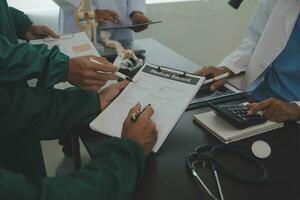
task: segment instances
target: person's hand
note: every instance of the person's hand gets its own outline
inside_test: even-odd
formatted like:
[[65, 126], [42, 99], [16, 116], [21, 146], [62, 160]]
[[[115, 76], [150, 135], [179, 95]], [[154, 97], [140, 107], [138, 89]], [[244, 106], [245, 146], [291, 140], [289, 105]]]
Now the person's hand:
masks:
[[121, 24], [121, 20], [119, 16], [116, 12], [109, 10], [101, 10], [97, 9], [95, 10], [97, 22], [100, 24], [104, 23], [105, 21], [109, 21], [116, 24]]
[[[117, 68], [112, 64], [102, 57], [86, 56], [82, 56], [84, 57], [79, 57], [70, 59], [69, 64], [69, 71], [67, 79], [70, 83], [79, 87], [86, 90], [97, 91], [105, 85], [108, 80], [116, 80], [118, 76], [114, 75], [117, 70]], [[91, 61], [90, 58], [92, 58], [97, 61], [101, 63], [102, 64], [98, 64], [96, 63]]]
[[[139, 12], [134, 12], [131, 19], [133, 25], [136, 25], [150, 22], [150, 21], [143, 13]], [[133, 28], [131, 29], [136, 32], [140, 32], [148, 28], [148, 25], [144, 25], [146, 26], [141, 26]]]
[[[232, 71], [225, 67], [219, 67], [209, 66], [205, 66], [196, 72], [196, 74], [203, 76], [207, 76], [212, 75], [214, 77], [227, 73], [229, 73], [231, 77], [232, 76], [235, 74]], [[213, 91], [217, 90], [220, 87], [225, 84], [226, 80], [227, 79], [222, 79], [214, 82], [210, 85], [210, 89]]]
[[249, 109], [248, 114], [251, 115], [256, 113], [259, 111], [263, 111], [263, 117], [267, 119], [268, 120], [278, 122], [282, 122], [290, 120], [300, 120], [300, 107], [295, 103], [290, 103], [284, 102], [274, 98], [270, 98], [266, 100], [259, 103], [252, 103], [248, 105]]
[[101, 110], [104, 110], [113, 100], [128, 84], [129, 82], [125, 80], [124, 81], [114, 84], [111, 85], [103, 89], [99, 94]]
[[42, 25], [31, 25], [25, 35], [27, 40], [41, 39], [49, 37], [55, 38], [59, 38], [59, 37], [56, 33], [46, 26]]
[[136, 112], [140, 111], [142, 105], [138, 103], [130, 110], [128, 115], [123, 125], [122, 136], [122, 138], [130, 139], [135, 141], [143, 148], [145, 155], [149, 155], [155, 144], [157, 139], [157, 132], [156, 127], [152, 120], [151, 119], [152, 114], [153, 116], [154, 110], [150, 107], [148, 107], [139, 117], [137, 121], [133, 122], [131, 119], [131, 115]]

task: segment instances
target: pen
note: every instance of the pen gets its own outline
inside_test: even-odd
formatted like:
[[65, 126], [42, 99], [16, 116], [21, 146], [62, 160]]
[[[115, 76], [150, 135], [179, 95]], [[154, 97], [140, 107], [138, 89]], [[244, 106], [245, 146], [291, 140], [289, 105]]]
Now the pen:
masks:
[[[126, 80], [130, 82], [133, 82], [133, 80], [129, 77], [119, 72], [116, 72], [115, 75], [120, 78], [124, 80]], [[95, 63], [102, 65], [103, 63], [100, 62], [92, 58], [89, 58], [89, 60]]]
[[140, 111], [136, 112], [131, 115], [131, 120], [135, 122], [136, 121], [137, 121], [139, 117], [147, 108], [151, 106], [151, 104], [147, 104], [149, 105], [144, 106]]
[[204, 81], [203, 85], [205, 85], [216, 81], [222, 79], [227, 78], [229, 75], [229, 73], [225, 73], [223, 74], [210, 79]]

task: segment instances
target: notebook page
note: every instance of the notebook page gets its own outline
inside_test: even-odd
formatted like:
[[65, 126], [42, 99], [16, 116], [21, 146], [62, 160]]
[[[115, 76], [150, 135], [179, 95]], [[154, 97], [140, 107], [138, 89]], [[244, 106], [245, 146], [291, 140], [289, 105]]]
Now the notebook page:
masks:
[[255, 125], [244, 129], [239, 130], [235, 128], [225, 121], [219, 117], [212, 111], [206, 113], [195, 115], [194, 118], [198, 123], [207, 129], [216, 136], [224, 142], [226, 143], [235, 141], [256, 135], [273, 130], [274, 129], [282, 127], [284, 125], [281, 123], [279, 123], [268, 121], [262, 124]]

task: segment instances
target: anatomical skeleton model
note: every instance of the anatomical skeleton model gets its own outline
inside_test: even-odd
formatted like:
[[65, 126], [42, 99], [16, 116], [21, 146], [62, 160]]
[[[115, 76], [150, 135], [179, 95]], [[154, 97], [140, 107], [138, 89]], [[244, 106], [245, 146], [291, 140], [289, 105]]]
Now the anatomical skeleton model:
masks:
[[133, 51], [129, 49], [125, 49], [120, 42], [113, 40], [110, 39], [111, 35], [110, 32], [104, 31], [102, 31], [101, 34], [101, 38], [104, 43], [107, 47], [114, 48], [116, 51], [118, 56], [117, 57], [114, 63], [115, 66], [122, 69], [127, 69], [131, 71], [132, 71], [142, 66], [143, 64], [143, 60], [138, 58]]
[[[101, 34], [101, 38], [104, 43], [107, 47], [114, 48], [116, 51], [118, 56], [117, 57], [114, 63], [114, 65], [118, 67], [118, 68], [127, 69], [131, 71], [135, 70], [137, 68], [141, 67], [143, 64], [143, 60], [138, 58], [132, 50], [126, 49], [122, 46], [120, 42], [116, 41], [110, 39], [111, 35], [110, 32], [102, 31]], [[96, 14], [94, 10], [92, 9], [90, 0], [81, 0], [79, 7], [75, 12], [75, 19], [81, 31], [82, 31], [86, 32], [89, 37], [93, 42], [96, 48], [100, 45], [97, 41], [97, 30], [98, 24], [96, 18]]]
[[96, 14], [94, 10], [92, 9], [90, 0], [81, 0], [80, 4], [78, 8], [75, 12], [75, 20], [77, 23], [81, 31], [82, 31], [86, 32], [88, 36], [93, 42], [96, 47], [98, 45], [97, 40], [97, 30], [98, 24], [96, 20]]

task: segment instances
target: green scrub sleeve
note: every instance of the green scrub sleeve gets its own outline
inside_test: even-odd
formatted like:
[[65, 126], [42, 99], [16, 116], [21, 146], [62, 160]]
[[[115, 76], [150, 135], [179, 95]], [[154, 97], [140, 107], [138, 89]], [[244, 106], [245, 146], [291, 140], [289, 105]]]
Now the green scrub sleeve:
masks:
[[26, 40], [25, 35], [29, 28], [33, 23], [28, 16], [21, 11], [16, 9], [12, 7], [9, 7], [10, 12], [13, 20], [14, 26], [15, 27], [18, 38], [21, 39]]
[[84, 91], [78, 88], [72, 88], [65, 90], [50, 89], [37, 87], [32, 89], [25, 84], [4, 84], [0, 83], [0, 114], [1, 112], [0, 125], [1, 129], [0, 134], [0, 140], [5, 139], [22, 138], [40, 140], [56, 139], [64, 137], [69, 134], [71, 129], [82, 124], [90, 123], [100, 112], [99, 103], [99, 98], [97, 93]]
[[139, 145], [133, 141], [120, 139], [111, 139], [105, 141], [98, 146], [96, 156], [85, 168], [68, 175], [49, 178], [44, 178], [38, 181], [33, 182], [27, 179], [22, 174], [14, 174], [5, 170], [0, 168], [0, 192], [0, 199], [21, 200], [81, 200], [85, 199], [92, 200], [97, 200], [101, 199], [106, 200], [129, 200], [133, 199], [134, 192], [136, 188], [138, 181], [140, 181], [143, 173], [145, 160], [143, 152]]
[[9, 42], [6, 38], [0, 35], [0, 81], [5, 82], [10, 82], [25, 81], [36, 77], [39, 81], [39, 86], [49, 87], [53, 87], [57, 83], [66, 81], [68, 72], [69, 57], [60, 52], [58, 47], [55, 47], [49, 50], [46, 45], [31, 45], [27, 43], [19, 44], [13, 44]]

